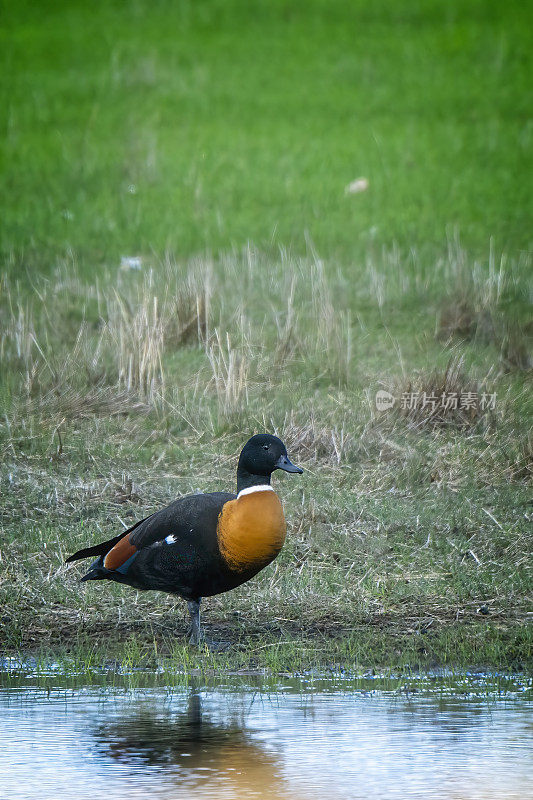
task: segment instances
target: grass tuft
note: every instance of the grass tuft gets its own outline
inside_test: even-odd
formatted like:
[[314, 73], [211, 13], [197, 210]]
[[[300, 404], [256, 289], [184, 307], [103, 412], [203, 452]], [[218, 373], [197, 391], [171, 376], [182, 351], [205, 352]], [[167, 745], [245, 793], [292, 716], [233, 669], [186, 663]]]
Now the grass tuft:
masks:
[[399, 414], [407, 419], [409, 424], [417, 428], [426, 427], [433, 428], [445, 426], [454, 426], [458, 428], [469, 428], [477, 424], [482, 416], [488, 413], [490, 398], [486, 391], [482, 392], [478, 383], [466, 377], [464, 370], [464, 356], [452, 356], [443, 371], [433, 370], [427, 374], [421, 373], [399, 388], [400, 402], [398, 409]]

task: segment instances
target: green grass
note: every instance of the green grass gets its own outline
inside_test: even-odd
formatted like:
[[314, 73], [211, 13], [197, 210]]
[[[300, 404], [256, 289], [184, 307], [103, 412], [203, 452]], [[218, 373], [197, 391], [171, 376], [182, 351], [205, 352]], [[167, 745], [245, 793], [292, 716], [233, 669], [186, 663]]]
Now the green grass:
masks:
[[[531, 243], [531, 130], [528, 101], [530, 67], [529, 12], [522, 2], [372, 2], [247, 3], [243, 2], [158, 2], [148, 3], [4, 3], [1, 39], [3, 86], [3, 165], [1, 183], [2, 255], [12, 269], [51, 271], [59, 259], [76, 257], [87, 276], [123, 255], [172, 252], [178, 257], [243, 248], [249, 240], [265, 252], [287, 247], [296, 254], [305, 253], [311, 240], [324, 257], [337, 259], [351, 271], [371, 251], [397, 244], [404, 253], [417, 249], [429, 268], [454, 229], [477, 255], [486, 253], [490, 239], [514, 257]], [[367, 193], [346, 196], [344, 188], [360, 175], [370, 180]]]
[[[1, 37], [3, 62], [0, 325], [0, 594], [3, 649], [152, 664], [160, 657], [184, 668], [294, 670], [479, 664], [518, 669], [532, 664], [531, 603], [532, 352], [529, 167], [531, 135], [526, 106], [531, 57], [526, 38], [528, 14], [521, 3], [313, 3], [302, 4], [182, 3], [4, 5]], [[184, 492], [233, 487], [237, 454], [248, 436], [262, 429], [281, 434], [305, 475], [276, 480], [289, 523], [288, 541], [277, 562], [237, 591], [206, 601], [204, 620], [210, 634], [233, 641], [232, 654], [193, 653], [184, 644], [186, 612], [170, 598], [109, 584], [79, 584], [80, 567], [65, 568], [64, 557], [84, 544], [105, 538]], [[412, 392], [497, 394], [494, 410], [433, 415], [398, 408], [401, 395]], [[373, 403], [378, 388], [398, 397], [395, 409], [380, 414]], [[343, 188], [358, 176], [369, 179], [368, 191], [347, 195]], [[141, 269], [120, 268], [120, 256], [142, 255]]]
[[[183, 267], [170, 263], [147, 275], [123, 273], [103, 279], [98, 289], [68, 271], [53, 284], [42, 279], [33, 295], [4, 282], [3, 392], [6, 413], [0, 429], [3, 457], [2, 485], [3, 573], [0, 587], [6, 643], [11, 650], [40, 647], [103, 648], [119, 659], [131, 646], [148, 655], [158, 650], [182, 660], [186, 623], [185, 606], [163, 595], [141, 594], [113, 584], [78, 584], [80, 569], [64, 567], [64, 557], [85, 543], [104, 538], [185, 492], [234, 487], [237, 454], [250, 432], [269, 429], [282, 436], [305, 475], [277, 480], [289, 522], [288, 541], [278, 561], [240, 590], [206, 601], [205, 621], [213, 636], [230, 639], [237, 648], [234, 664], [257, 667], [450, 664], [523, 667], [531, 661], [530, 594], [531, 584], [531, 404], [526, 371], [505, 369], [499, 341], [451, 340], [446, 347], [435, 336], [435, 308], [426, 302], [436, 287], [430, 282], [416, 290], [412, 268], [371, 302], [375, 273], [367, 274], [357, 323], [357, 305], [340, 296], [338, 281], [326, 277], [320, 264], [286, 260], [276, 264], [250, 252], [247, 259]], [[432, 417], [399, 409], [378, 413], [372, 399], [377, 388], [385, 385], [399, 397], [408, 388], [496, 393], [495, 409], [473, 415]], [[388, 309], [421, 297], [421, 336], [412, 343]], [[490, 293], [493, 278], [474, 277], [474, 307], [490, 304], [492, 317], [504, 313]], [[445, 265], [459, 283], [468, 262], [462, 257]], [[502, 294], [514, 277], [510, 270], [498, 279]], [[234, 274], [240, 274], [243, 289], [237, 297], [231, 288]]]

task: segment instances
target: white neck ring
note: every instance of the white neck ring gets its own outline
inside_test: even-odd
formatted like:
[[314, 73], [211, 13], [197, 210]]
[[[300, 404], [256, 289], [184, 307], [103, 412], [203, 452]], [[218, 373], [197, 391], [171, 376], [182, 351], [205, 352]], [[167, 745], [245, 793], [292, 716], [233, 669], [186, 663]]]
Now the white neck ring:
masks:
[[251, 494], [255, 492], [268, 491], [274, 491], [271, 485], [265, 484], [261, 485], [256, 485], [243, 489], [238, 493], [237, 498], [238, 499], [246, 495]]

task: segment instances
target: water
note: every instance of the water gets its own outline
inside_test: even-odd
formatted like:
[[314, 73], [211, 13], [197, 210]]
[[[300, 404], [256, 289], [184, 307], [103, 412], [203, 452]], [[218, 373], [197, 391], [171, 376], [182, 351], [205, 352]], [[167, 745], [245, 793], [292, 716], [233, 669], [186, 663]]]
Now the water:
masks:
[[525, 683], [500, 692], [488, 692], [483, 679], [467, 680], [460, 685], [432, 678], [408, 684], [419, 689], [414, 694], [399, 682], [393, 690], [380, 691], [378, 681], [286, 680], [284, 686], [268, 686], [256, 678], [189, 679], [188, 685], [144, 685], [141, 676], [135, 689], [127, 680], [121, 685], [73, 685], [52, 676], [45, 684], [30, 674], [14, 679], [13, 672], [0, 691], [0, 796], [14, 800], [56, 800], [61, 797], [121, 799], [150, 798], [154, 800], [201, 799], [331, 800], [433, 798], [440, 800], [526, 800], [533, 797], [533, 721]]

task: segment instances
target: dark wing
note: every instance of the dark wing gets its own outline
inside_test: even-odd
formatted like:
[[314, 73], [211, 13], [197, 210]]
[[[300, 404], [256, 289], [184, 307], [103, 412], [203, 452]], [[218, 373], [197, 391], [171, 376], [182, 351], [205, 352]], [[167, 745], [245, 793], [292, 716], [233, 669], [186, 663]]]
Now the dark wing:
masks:
[[155, 513], [138, 524], [129, 535], [130, 543], [139, 550], [165, 539], [169, 536], [173, 536], [177, 542], [188, 540], [192, 537], [201, 539], [210, 532], [215, 533], [219, 514], [224, 504], [230, 500], [235, 499], [236, 495], [223, 492], [188, 495], [178, 499], [165, 508]]
[[217, 536], [218, 517], [225, 503], [235, 499], [236, 495], [227, 493], [210, 493], [201, 495], [191, 495], [181, 498], [150, 517], [128, 537], [129, 548], [120, 542], [105, 558], [103, 566], [114, 571], [112, 578], [140, 589], [155, 589], [177, 594], [190, 600], [208, 594], [218, 593], [220, 581], [226, 582], [227, 568], [219, 552]]
[[67, 559], [67, 563], [91, 556], [98, 556], [97, 561], [92, 565], [89, 573], [81, 580], [96, 579], [109, 576], [110, 572], [119, 571], [125, 575], [134, 556], [171, 536], [177, 548], [183, 547], [207, 554], [216, 552], [216, 530], [218, 517], [225, 502], [234, 499], [237, 495], [221, 492], [189, 495], [178, 499], [165, 508], [139, 521], [128, 530], [111, 539], [88, 548], [78, 551]]

